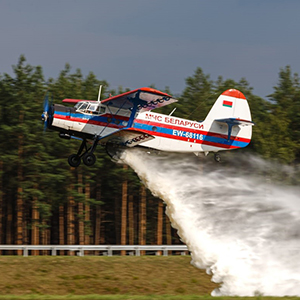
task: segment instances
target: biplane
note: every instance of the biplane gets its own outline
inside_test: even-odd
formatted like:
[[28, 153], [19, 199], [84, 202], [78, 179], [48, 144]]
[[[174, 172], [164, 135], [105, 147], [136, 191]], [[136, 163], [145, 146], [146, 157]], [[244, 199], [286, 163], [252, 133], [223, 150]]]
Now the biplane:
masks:
[[81, 144], [77, 152], [67, 157], [71, 167], [78, 167], [82, 161], [86, 166], [92, 166], [96, 161], [95, 151], [98, 145], [104, 146], [111, 157], [118, 155], [120, 150], [133, 147], [143, 147], [150, 150], [177, 152], [190, 152], [198, 155], [202, 153], [206, 154], [213, 152], [216, 161], [220, 161], [219, 151], [237, 149], [245, 147], [250, 143], [253, 123], [248, 103], [243, 93], [235, 89], [228, 89], [220, 95], [212, 107], [204, 121], [194, 121], [176, 117], [172, 115], [173, 111], [168, 115], [153, 112], [153, 110], [178, 101], [168, 94], [152, 88], [144, 87], [114, 96], [100, 101], [100, 90], [97, 100], [64, 99], [62, 104], [73, 104], [73, 107], [57, 104], [50, 104], [47, 98], [44, 104], [44, 111], [41, 117], [45, 123], [45, 127], [59, 132], [60, 137], [66, 139], [81, 139]]

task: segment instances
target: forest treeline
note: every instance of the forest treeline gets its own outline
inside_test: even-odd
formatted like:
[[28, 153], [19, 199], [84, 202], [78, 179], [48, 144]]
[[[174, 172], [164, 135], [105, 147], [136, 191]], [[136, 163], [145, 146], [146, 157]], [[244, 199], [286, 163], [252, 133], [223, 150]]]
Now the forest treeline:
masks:
[[[48, 91], [56, 104], [65, 98], [88, 99], [97, 99], [99, 85], [103, 84], [102, 99], [128, 90], [121, 87], [117, 90], [110, 89], [108, 81], [98, 79], [91, 71], [85, 78], [79, 68], [73, 73], [68, 63], [56, 78], [44, 78], [42, 67], [29, 65], [23, 55], [13, 67], [13, 76], [0, 73], [0, 141], [1, 145], [0, 160], [0, 244], [96, 244], [175, 244], [181, 243], [164, 212], [164, 203], [148, 192], [133, 171], [125, 165], [118, 165], [111, 160], [100, 146], [97, 150], [97, 163], [92, 167], [81, 166], [75, 169], [68, 165], [67, 158], [71, 153], [76, 153], [79, 146], [78, 141], [67, 141], [59, 138], [56, 132], [44, 132], [41, 117], [44, 97]], [[290, 65], [279, 70], [278, 82], [267, 100], [253, 94], [253, 89], [244, 77], [239, 82], [229, 79], [225, 80], [221, 77], [214, 81], [198, 67], [194, 74], [186, 79], [186, 86], [181, 95], [174, 95], [180, 102], [159, 109], [164, 113], [169, 113], [176, 106], [176, 116], [196, 120], [203, 120], [217, 97], [226, 89], [235, 88], [243, 92], [248, 100], [255, 124], [251, 143], [244, 151], [256, 153], [265, 158], [296, 166], [300, 160], [300, 87], [298, 74], [293, 74]], [[167, 87], [164, 91], [173, 94]]]

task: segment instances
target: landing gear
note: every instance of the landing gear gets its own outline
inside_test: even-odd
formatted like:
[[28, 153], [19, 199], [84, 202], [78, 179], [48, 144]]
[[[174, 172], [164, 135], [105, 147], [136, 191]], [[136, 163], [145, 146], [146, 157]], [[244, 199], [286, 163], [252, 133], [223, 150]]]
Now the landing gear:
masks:
[[95, 164], [96, 160], [96, 158], [94, 154], [92, 153], [86, 153], [83, 157], [83, 161], [86, 166], [91, 166]]
[[83, 140], [81, 145], [77, 153], [78, 154], [73, 154], [69, 156], [68, 161], [69, 165], [72, 167], [77, 167], [79, 166], [81, 162], [81, 157], [83, 161], [83, 162], [86, 166], [90, 166], [94, 165], [96, 161], [96, 156], [92, 153], [94, 152], [96, 148], [98, 143], [98, 139], [97, 136], [96, 136], [92, 145], [90, 148], [87, 147], [85, 138], [84, 140]]
[[73, 154], [68, 157], [68, 162], [71, 167], [77, 167], [79, 166], [81, 162], [81, 158], [76, 154]]
[[221, 157], [220, 154], [216, 153], [214, 155], [214, 159], [216, 162], [220, 162], [221, 161]]

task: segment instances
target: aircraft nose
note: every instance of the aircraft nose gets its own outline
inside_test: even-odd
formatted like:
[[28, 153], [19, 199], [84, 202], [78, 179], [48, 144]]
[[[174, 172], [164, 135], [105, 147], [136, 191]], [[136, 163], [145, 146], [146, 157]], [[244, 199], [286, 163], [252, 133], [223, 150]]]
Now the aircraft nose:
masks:
[[46, 121], [47, 119], [47, 112], [43, 112], [41, 116], [42, 121]]
[[49, 100], [48, 93], [47, 93], [44, 100], [43, 107], [43, 112], [41, 116], [42, 121], [44, 122], [44, 131], [48, 128], [50, 128], [51, 124], [52, 117], [54, 112], [52, 103]]

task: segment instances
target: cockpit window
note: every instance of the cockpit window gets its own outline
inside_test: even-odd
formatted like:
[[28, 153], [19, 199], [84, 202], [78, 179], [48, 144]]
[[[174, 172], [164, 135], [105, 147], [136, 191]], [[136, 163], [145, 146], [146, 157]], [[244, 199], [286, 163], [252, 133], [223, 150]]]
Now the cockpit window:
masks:
[[76, 110], [83, 113], [94, 114], [104, 114], [106, 110], [105, 106], [102, 106], [97, 103], [84, 102], [80, 102], [75, 105]]
[[77, 105], [73, 106], [77, 109], [83, 104], [83, 102], [79, 102], [75, 104]]
[[84, 102], [81, 102], [81, 104], [78, 108], [78, 110], [85, 110], [87, 108], [88, 104], [89, 103]]

